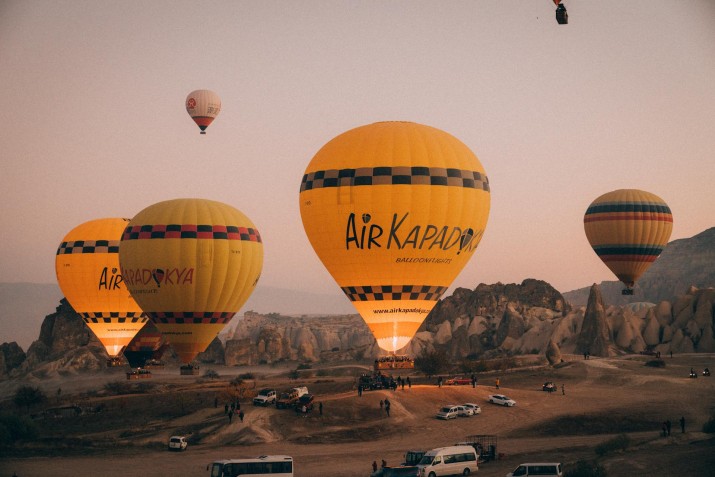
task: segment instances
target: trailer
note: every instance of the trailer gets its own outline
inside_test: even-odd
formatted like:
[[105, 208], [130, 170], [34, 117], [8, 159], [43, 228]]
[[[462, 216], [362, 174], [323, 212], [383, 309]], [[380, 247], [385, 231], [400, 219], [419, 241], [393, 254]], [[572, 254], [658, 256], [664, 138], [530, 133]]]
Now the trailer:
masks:
[[467, 436], [466, 441], [458, 444], [461, 445], [469, 445], [475, 448], [479, 457], [479, 463], [484, 463], [498, 459], [499, 455], [497, 451], [498, 439], [498, 435], [470, 435], [472, 436]]

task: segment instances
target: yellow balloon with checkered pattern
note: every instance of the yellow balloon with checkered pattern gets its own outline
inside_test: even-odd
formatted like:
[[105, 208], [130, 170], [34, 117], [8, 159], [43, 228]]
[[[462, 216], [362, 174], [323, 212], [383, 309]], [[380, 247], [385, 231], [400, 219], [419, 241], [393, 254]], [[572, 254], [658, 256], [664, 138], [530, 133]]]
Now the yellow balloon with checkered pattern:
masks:
[[254, 290], [260, 277], [263, 261], [263, 245], [260, 234], [251, 220], [238, 209], [220, 202], [203, 199], [188, 198], [170, 200], [151, 205], [138, 213], [127, 226], [120, 244], [119, 258], [123, 277], [130, 292], [184, 363], [189, 364], [199, 352], [203, 352], [246, 301]]
[[130, 220], [121, 218], [103, 218], [84, 223], [71, 230], [64, 238], [57, 251], [55, 263], [57, 281], [66, 299], [104, 346], [110, 357], [116, 357], [147, 322], [146, 317], [127, 289], [120, 273], [118, 249], [121, 236]]
[[429, 126], [408, 122], [381, 122], [355, 128], [332, 139], [319, 150], [307, 167], [300, 187], [300, 210], [305, 231], [317, 255], [368, 325], [382, 349], [395, 352], [405, 347], [439, 299], [473, 255], [484, 233], [490, 209], [490, 187], [484, 168], [474, 153], [462, 142], [446, 132]]

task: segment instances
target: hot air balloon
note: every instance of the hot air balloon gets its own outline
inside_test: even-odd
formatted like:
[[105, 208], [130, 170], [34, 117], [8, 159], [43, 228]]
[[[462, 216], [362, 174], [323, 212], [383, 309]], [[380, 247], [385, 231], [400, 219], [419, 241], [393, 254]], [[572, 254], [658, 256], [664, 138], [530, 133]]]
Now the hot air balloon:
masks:
[[186, 99], [186, 109], [188, 113], [201, 130], [200, 134], [206, 134], [205, 130], [213, 121], [219, 113], [221, 109], [221, 101], [218, 95], [212, 91], [208, 90], [196, 90], [189, 93]]
[[637, 189], [622, 189], [603, 194], [591, 203], [584, 216], [584, 227], [587, 238], [597, 255], [626, 287], [623, 291], [623, 295], [632, 295], [635, 283], [639, 278], [659, 256], [667, 244], [671, 234], [673, 221], [671, 211], [667, 204], [657, 195]]
[[489, 182], [478, 158], [458, 139], [436, 128], [409, 122], [381, 122], [355, 128], [336, 137], [323, 146], [312, 159], [305, 171], [300, 188], [300, 210], [305, 231], [311, 244], [322, 262], [365, 321], [382, 349], [393, 353], [407, 345], [438, 300], [472, 256], [485, 230], [490, 206]]
[[206, 348], [246, 301], [255, 288], [261, 272], [263, 259], [263, 246], [259, 232], [249, 218], [237, 209], [219, 202], [201, 199], [175, 199], [154, 204], [139, 212], [128, 225], [122, 237], [119, 254], [121, 268], [129, 291], [162, 334], [166, 337], [181, 360], [187, 365]]
[[148, 320], [127, 289], [120, 273], [118, 252], [120, 239], [130, 219], [114, 218], [106, 218], [89, 221], [74, 228], [65, 236], [56, 253], [56, 272], [58, 283], [67, 300], [101, 342], [114, 363], [122, 349], [127, 345]]

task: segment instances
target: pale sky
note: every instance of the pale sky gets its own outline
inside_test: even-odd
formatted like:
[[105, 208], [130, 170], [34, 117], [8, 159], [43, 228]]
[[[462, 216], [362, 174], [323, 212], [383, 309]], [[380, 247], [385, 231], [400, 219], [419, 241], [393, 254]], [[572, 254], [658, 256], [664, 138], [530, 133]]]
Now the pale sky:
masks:
[[[486, 232], [477, 252], [452, 285], [473, 289], [480, 283], [519, 282], [528, 277], [546, 280], [562, 292], [615, 278], [592, 251], [583, 232], [583, 214], [595, 197], [617, 188], [640, 188], [657, 194], [670, 205], [674, 218], [673, 239], [689, 237], [715, 225], [715, 2], [708, 0], [565, 0], [570, 24], [557, 25], [552, 0], [428, 1], [132, 1], [0, 0], [0, 87], [4, 91], [0, 116], [0, 202], [2, 206], [0, 282], [55, 282], [54, 253], [65, 234], [80, 223], [102, 217], [130, 217], [155, 202], [182, 197], [201, 197], [231, 204], [251, 217], [263, 237], [266, 255], [260, 285], [323, 293], [341, 293], [309, 245], [300, 220], [298, 193], [303, 172], [317, 150], [336, 135], [360, 125], [387, 120], [413, 121], [442, 129], [461, 139], [481, 159], [491, 183], [492, 207]], [[184, 109], [185, 96], [194, 89], [210, 89], [221, 95], [222, 111], [203, 137]]]

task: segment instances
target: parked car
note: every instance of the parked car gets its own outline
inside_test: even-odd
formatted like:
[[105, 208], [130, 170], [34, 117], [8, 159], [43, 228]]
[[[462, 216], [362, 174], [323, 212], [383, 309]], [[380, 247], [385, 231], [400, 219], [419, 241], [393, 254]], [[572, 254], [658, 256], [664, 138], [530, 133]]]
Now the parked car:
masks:
[[185, 437], [181, 436], [171, 436], [169, 440], [168, 447], [168, 451], [182, 451], [187, 449], [188, 443]]
[[267, 388], [259, 391], [257, 396], [253, 400], [253, 405], [261, 405], [266, 406], [275, 403], [276, 399], [276, 390]]
[[459, 411], [458, 406], [454, 405], [449, 405], [441, 408], [436, 415], [436, 418], [441, 419], [447, 420], [452, 419], [459, 417]]
[[310, 394], [303, 394], [295, 403], [295, 408], [296, 412], [309, 412], [313, 410], [314, 406], [314, 395]]
[[544, 383], [542, 387], [542, 390], [546, 392], [555, 392], [557, 389], [556, 385], [552, 382], [550, 381], [548, 381]]
[[481, 412], [481, 407], [478, 405], [474, 403], [465, 403], [463, 406], [468, 409], [471, 409], [473, 415], [480, 414]]
[[445, 380], [444, 384], [449, 385], [466, 385], [471, 384], [471, 379], [466, 377], [459, 376], [457, 377], [449, 378]]
[[516, 402], [507, 396], [498, 394], [488, 395], [488, 402], [491, 403], [501, 405], [508, 407], [516, 406]]

